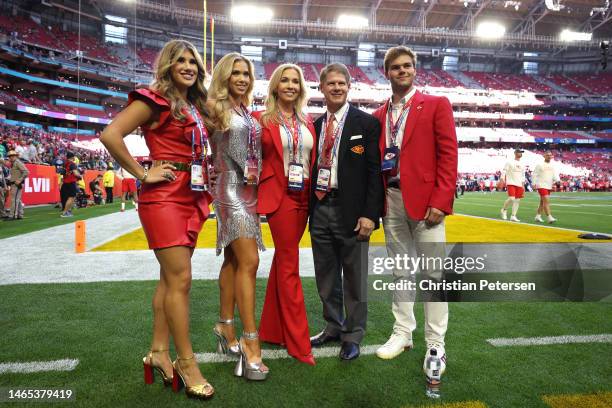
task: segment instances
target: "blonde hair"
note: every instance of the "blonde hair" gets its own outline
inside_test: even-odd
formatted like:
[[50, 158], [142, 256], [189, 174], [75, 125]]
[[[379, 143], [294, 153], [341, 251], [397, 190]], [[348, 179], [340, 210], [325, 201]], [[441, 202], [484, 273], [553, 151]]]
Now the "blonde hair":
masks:
[[278, 116], [279, 113], [277, 89], [283, 74], [286, 70], [291, 69], [295, 70], [298, 74], [300, 87], [300, 91], [298, 97], [294, 103], [294, 107], [298, 120], [305, 124], [307, 123], [306, 118], [303, 111], [307, 101], [306, 86], [302, 70], [298, 65], [287, 63], [277, 67], [272, 74], [269, 82], [268, 93], [265, 103], [266, 107], [266, 110], [261, 119], [263, 126], [275, 125], [279, 125], [280, 123]]
[[235, 63], [239, 61], [244, 61], [248, 67], [250, 82], [247, 90], [241, 101], [246, 107], [251, 104], [253, 90], [255, 81], [254, 72], [254, 68], [252, 62], [239, 53], [233, 52], [226, 55], [220, 59], [214, 68], [211, 83], [209, 88], [210, 92], [210, 96], [215, 102], [211, 112], [211, 117], [214, 122], [215, 128], [222, 131], [229, 129], [230, 125], [232, 108], [229, 98], [229, 80], [232, 75]]
[[403, 46], [396, 46], [396, 47], [389, 48], [385, 54], [383, 65], [384, 63], [384, 70], [386, 75], [388, 71], [390, 63], [397, 58], [402, 55], [408, 55], [412, 60], [413, 65], [416, 70], [417, 57], [415, 52], [411, 49], [407, 47]]
[[203, 116], [204, 120], [208, 121], [208, 112], [205, 105], [208, 97], [208, 93], [204, 84], [206, 73], [202, 60], [195, 46], [190, 42], [183, 40], [172, 40], [166, 43], [156, 58], [155, 67], [155, 77], [150, 87], [165, 97], [170, 103], [172, 116], [178, 120], [183, 121], [186, 116], [182, 111], [187, 105], [180, 95], [172, 79], [171, 70], [172, 66], [176, 64], [185, 50], [190, 51], [193, 55], [197, 65], [198, 69], [196, 81], [187, 91], [187, 98]]

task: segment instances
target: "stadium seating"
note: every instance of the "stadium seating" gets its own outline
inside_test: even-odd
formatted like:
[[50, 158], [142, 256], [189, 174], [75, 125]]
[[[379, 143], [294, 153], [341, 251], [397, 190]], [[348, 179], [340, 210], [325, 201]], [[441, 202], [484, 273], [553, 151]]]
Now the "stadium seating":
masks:
[[528, 133], [533, 136], [537, 138], [547, 138], [570, 139], [591, 139], [589, 136], [581, 134], [580, 132], [574, 131], [535, 131], [529, 130]]
[[137, 53], [138, 57], [145, 68], [149, 69], [153, 68], [156, 56], [157, 56], [158, 50], [156, 50], [148, 48], [138, 48]]
[[600, 139], [603, 139], [612, 140], [612, 132], [596, 132], [592, 135]]
[[315, 67], [311, 64], [303, 63], [299, 63], [296, 65], [299, 65], [302, 69], [304, 75], [304, 79], [307, 81], [314, 82], [319, 82], [319, 77]]
[[[56, 158], [62, 159], [67, 150], [74, 151], [81, 161], [81, 164], [90, 169], [100, 169], [101, 163], [110, 161], [110, 157], [106, 151], [95, 149], [95, 150], [80, 148], [73, 143], [77, 138], [74, 134], [50, 132], [44, 130], [18, 126], [8, 125], [0, 122], [0, 134], [12, 150], [18, 144], [24, 144], [29, 140], [34, 141], [39, 148], [39, 155], [42, 163], [52, 164]], [[78, 138], [89, 138], [80, 136]]]
[[601, 95], [612, 94], [612, 73], [606, 72], [595, 74], [581, 74], [573, 75], [572, 78], [582, 86], [587, 89], [591, 91], [592, 94]]
[[269, 80], [272, 75], [274, 71], [280, 64], [280, 63], [273, 62], [269, 62], [264, 64], [265, 75], [265, 79], [267, 79]]
[[354, 82], [358, 82], [365, 83], [369, 85], [373, 85], [375, 83], [360, 69], [362, 68], [352, 65], [347, 65], [347, 67], [351, 76], [351, 77]]
[[[444, 87], [452, 88], [457, 87], [465, 87], [465, 85], [458, 80], [452, 75], [449, 73], [443, 70], [432, 70], [433, 75], [434, 74], [442, 80], [444, 84]], [[421, 72], [421, 71], [417, 71], [417, 79]]]
[[546, 76], [547, 79], [559, 86], [567, 90], [569, 93], [574, 94], [582, 95], [588, 93], [592, 93], [590, 89], [586, 88], [568, 77], [560, 74]]
[[445, 82], [436, 75], [430, 71], [419, 71], [416, 76], [415, 81], [416, 85], [422, 87], [422, 86], [439, 87], [445, 87]]

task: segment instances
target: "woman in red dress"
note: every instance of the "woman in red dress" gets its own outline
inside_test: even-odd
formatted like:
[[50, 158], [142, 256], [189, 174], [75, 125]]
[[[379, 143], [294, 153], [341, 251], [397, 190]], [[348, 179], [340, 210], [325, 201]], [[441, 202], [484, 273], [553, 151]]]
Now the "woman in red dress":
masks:
[[[102, 133], [100, 139], [117, 162], [125, 169], [141, 181], [142, 187], [138, 213], [149, 244], [160, 265], [160, 279], [153, 298], [154, 323], [151, 350], [143, 360], [146, 383], [153, 383], [153, 368], [161, 375], [166, 385], [172, 383], [175, 393], [184, 385], [187, 396], [202, 399], [211, 398], [215, 390], [202, 375], [195, 359], [189, 334], [189, 295], [191, 284], [191, 259], [198, 235], [209, 213], [208, 205], [212, 200], [205, 187], [206, 165], [197, 167], [201, 162], [205, 163], [209, 151], [205, 124], [207, 91], [204, 86], [205, 70], [196, 48], [190, 43], [182, 40], [172, 40], [165, 45], [157, 58], [155, 80], [149, 89], [139, 89], [130, 93], [127, 106]], [[148, 170], [139, 165], [130, 155], [123, 138], [140, 126], [154, 164]], [[169, 356], [169, 337], [171, 333], [178, 358], [172, 363]]]
[[303, 112], [306, 101], [306, 89], [302, 71], [299, 66], [292, 64], [283, 64], [276, 69], [270, 79], [265, 112], [257, 112], [256, 116], [262, 124], [262, 170], [258, 191], [257, 212], [267, 216], [275, 248], [260, 325], [260, 338], [266, 342], [285, 345], [290, 355], [307, 364], [315, 365], [311, 350], [309, 331], [299, 270], [299, 243], [307, 224], [310, 184], [310, 167], [314, 159], [315, 131], [312, 122]]

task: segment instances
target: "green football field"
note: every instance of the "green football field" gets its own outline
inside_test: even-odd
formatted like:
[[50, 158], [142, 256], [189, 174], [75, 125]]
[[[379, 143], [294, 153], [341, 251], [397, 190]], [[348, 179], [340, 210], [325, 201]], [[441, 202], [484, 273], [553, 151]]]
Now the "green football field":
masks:
[[[551, 212], [558, 221], [551, 225], [556, 227], [606, 233], [612, 233], [612, 193], [552, 193], [551, 198]], [[507, 193], [501, 192], [488, 193], [470, 192], [455, 200], [454, 209], [455, 213], [485, 217], [489, 218], [500, 219], [500, 210], [507, 197]], [[523, 223], [538, 224], [534, 219], [539, 202], [538, 192], [526, 193], [520, 204], [517, 216]], [[511, 212], [511, 207], [508, 207], [508, 217]]]
[[[500, 407], [604, 408], [612, 406], [612, 304], [603, 302], [510, 302], [450, 303], [449, 326], [446, 338], [447, 372], [443, 377], [441, 401], [434, 401], [425, 396], [425, 380], [421, 369], [425, 350], [423, 339], [423, 307], [416, 305], [418, 327], [414, 333], [415, 349], [387, 362], [365, 352], [357, 361], [343, 362], [334, 356], [318, 358], [315, 368], [287, 358], [265, 360], [272, 373], [264, 383], [251, 383], [233, 376], [234, 362], [201, 363], [200, 368], [217, 390], [214, 399], [205, 403], [188, 400], [184, 394], [176, 395], [158, 381], [149, 387], [143, 384], [142, 358], [148, 350], [151, 331], [150, 301], [156, 284], [152, 281], [122, 282], [10, 285], [0, 286], [0, 327], [2, 339], [0, 350], [0, 390], [55, 388], [72, 389], [76, 394], [76, 401], [54, 404], [69, 407], [154, 407], [179, 406], [244, 407], [402, 407], [487, 408]], [[612, 193], [564, 193], [552, 195], [553, 213], [559, 221], [553, 226], [612, 234]], [[218, 287], [215, 281], [195, 280], [193, 284], [191, 306], [192, 342], [197, 353], [214, 353], [215, 344], [212, 328], [218, 314]], [[371, 297], [364, 348], [384, 343], [390, 334], [393, 322], [390, 304], [384, 297]], [[73, 221], [61, 219], [51, 206], [26, 209], [27, 220], [0, 224], [0, 239]], [[497, 219], [505, 194], [468, 193], [454, 202], [456, 213]], [[603, 334], [607, 341], [562, 344], [495, 347], [486, 340], [500, 338], [544, 338], [554, 336], [586, 336]], [[62, 360], [79, 359], [75, 370], [28, 373], [2, 373], [2, 363]], [[311, 334], [316, 334], [324, 325], [314, 278], [305, 277], [303, 283]], [[524, 223], [533, 223], [538, 194], [528, 193], [517, 215]], [[78, 210], [76, 219], [86, 219], [119, 210], [119, 205]], [[257, 306], [259, 315], [264, 297], [266, 279], [257, 279]], [[16, 403], [10, 406], [41, 405]]]
[[[126, 407], [195, 406], [196, 402], [188, 400], [184, 395], [175, 395], [159, 382], [149, 386], [143, 384], [141, 358], [148, 349], [151, 324], [149, 306], [155, 282], [135, 282], [0, 286], [0, 320], [3, 331], [3, 346], [0, 350], [0, 361], [43, 361], [76, 357], [80, 362], [75, 371], [0, 375], [0, 387], [43, 388], [66, 388], [76, 391], [76, 405], [65, 402], [65, 406], [94, 407]], [[611, 305], [601, 303], [452, 303], [450, 307], [450, 321], [447, 343], [448, 367], [442, 383], [443, 403], [477, 401], [488, 407], [546, 407], [541, 397], [545, 395], [584, 394], [610, 391], [612, 343], [510, 347], [494, 347], [485, 341], [490, 338], [579, 335], [612, 333]], [[217, 394], [206, 406], [227, 407], [417, 407], [432, 403], [424, 394], [424, 377], [421, 369], [424, 353], [423, 328], [419, 327], [414, 334], [416, 348], [390, 361], [383, 361], [372, 355], [364, 355], [350, 363], [342, 362], [336, 357], [318, 358], [315, 368], [289, 359], [267, 360], [271, 373], [266, 383], [252, 383], [233, 376], [233, 363], [200, 364], [203, 372], [216, 388]], [[196, 352], [214, 352], [215, 346], [212, 329], [217, 313], [218, 288], [215, 281], [195, 281], [192, 290], [192, 338]], [[363, 345], [385, 343], [392, 323], [389, 304], [372, 301], [369, 306], [369, 328]], [[304, 287], [312, 334], [322, 327], [321, 310], [313, 278], [305, 278]], [[260, 279], [258, 283], [258, 300], [263, 298], [265, 281]], [[417, 320], [422, 322], [422, 308], [417, 306]]]

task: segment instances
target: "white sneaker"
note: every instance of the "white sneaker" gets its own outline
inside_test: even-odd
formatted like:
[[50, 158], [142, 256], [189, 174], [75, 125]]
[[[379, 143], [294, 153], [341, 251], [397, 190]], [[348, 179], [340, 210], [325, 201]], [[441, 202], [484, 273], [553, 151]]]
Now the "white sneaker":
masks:
[[501, 217], [503, 220], [507, 220], [508, 219], [507, 214], [507, 210], [503, 210], [503, 209], [499, 212], [501, 213]]
[[543, 220], [541, 215], [539, 214], [538, 213], [535, 217], [535, 221], [542, 223], [545, 221]]
[[446, 356], [444, 347], [440, 345], [436, 344], [428, 343], [424, 361], [423, 366], [423, 371], [426, 372], [426, 363], [427, 359], [430, 355], [430, 351], [435, 348], [436, 354], [439, 358], [441, 363], [440, 375], [444, 374], [446, 367]]
[[404, 336], [399, 334], [393, 333], [388, 340], [384, 345], [377, 349], [376, 354], [379, 358], [387, 360], [395, 358], [405, 350], [413, 348], [413, 344], [412, 340], [407, 338]]
[[553, 222], [558, 221], [551, 215], [549, 215], [547, 219], [548, 223], [555, 223]]
[[510, 218], [510, 221], [515, 222], [520, 222], [520, 221], [516, 216], [512, 215]]

